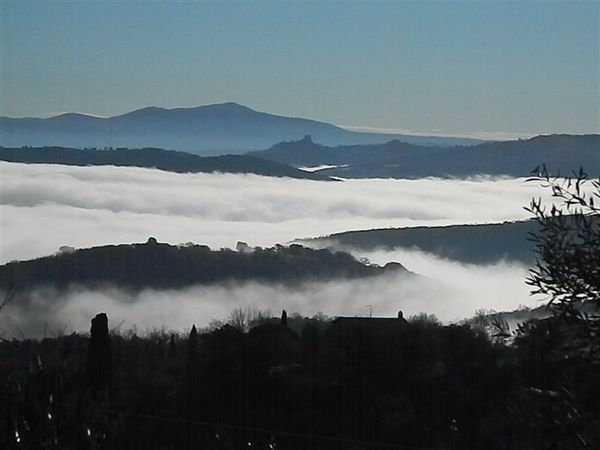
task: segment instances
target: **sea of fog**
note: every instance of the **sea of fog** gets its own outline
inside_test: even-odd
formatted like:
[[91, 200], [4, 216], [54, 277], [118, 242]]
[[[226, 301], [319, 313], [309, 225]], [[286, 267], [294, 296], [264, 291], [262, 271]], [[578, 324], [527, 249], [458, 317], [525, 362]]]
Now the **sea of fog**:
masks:
[[[548, 195], [540, 186], [521, 179], [496, 178], [396, 180], [382, 179], [327, 182], [228, 174], [178, 174], [149, 169], [106, 167], [74, 167], [58, 165], [31, 165], [0, 162], [0, 263], [53, 254], [63, 245], [79, 248], [108, 244], [142, 242], [153, 236], [162, 242], [176, 243], [193, 242], [209, 245], [213, 248], [235, 247], [237, 241], [263, 246], [289, 242], [296, 238], [320, 236], [340, 231], [386, 227], [496, 222], [528, 218], [529, 214], [524, 208], [532, 198]], [[536, 304], [524, 282], [528, 268], [503, 262], [485, 266], [464, 265], [419, 252], [403, 251], [359, 253], [377, 264], [395, 260], [422, 276], [411, 280], [400, 277], [384, 277], [370, 280], [306, 284], [303, 288], [292, 291], [280, 286], [251, 284], [210, 287], [193, 287], [182, 291], [126, 293], [109, 288], [98, 293], [77, 289], [58, 295], [49, 291], [38, 292], [26, 308], [14, 305], [0, 317], [1, 325], [14, 332], [39, 334], [41, 328], [76, 330], [88, 329], [90, 316], [101, 310], [109, 312], [113, 321], [143, 329], [165, 326], [171, 329], [183, 329], [192, 321], [201, 325], [226, 316], [234, 306], [251, 305], [277, 312], [283, 308], [310, 316], [319, 311], [329, 315], [359, 315], [368, 313], [364, 305], [373, 305], [374, 315], [393, 315], [399, 308], [409, 315], [422, 311], [435, 314], [444, 321], [457, 320], [470, 315], [480, 308], [502, 310], [515, 308], [522, 304]]]

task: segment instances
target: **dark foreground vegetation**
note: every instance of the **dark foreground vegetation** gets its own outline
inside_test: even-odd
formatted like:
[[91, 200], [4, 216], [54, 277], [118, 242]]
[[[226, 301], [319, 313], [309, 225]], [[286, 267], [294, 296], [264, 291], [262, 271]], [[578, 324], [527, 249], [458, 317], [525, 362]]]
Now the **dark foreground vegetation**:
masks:
[[513, 345], [506, 345], [505, 336], [491, 328], [463, 325], [444, 326], [426, 314], [410, 318], [340, 318], [333, 320], [283, 315], [278, 319], [263, 318], [250, 327], [241, 319], [201, 333], [194, 328], [186, 336], [159, 331], [146, 335], [110, 333], [106, 316], [100, 313], [92, 322], [91, 336], [76, 334], [38, 341], [0, 342], [0, 373], [3, 416], [0, 427], [0, 447], [12, 449], [80, 449], [103, 448], [186, 449], [191, 448], [224, 449], [254, 448], [309, 449], [433, 448], [546, 449], [598, 448], [600, 441], [600, 366], [579, 326], [557, 318], [526, 322], [515, 335]]

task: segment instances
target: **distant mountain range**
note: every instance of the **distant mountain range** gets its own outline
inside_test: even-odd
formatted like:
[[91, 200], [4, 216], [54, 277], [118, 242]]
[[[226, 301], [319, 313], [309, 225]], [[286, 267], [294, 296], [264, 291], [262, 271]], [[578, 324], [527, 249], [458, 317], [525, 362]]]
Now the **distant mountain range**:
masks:
[[266, 176], [299, 178], [317, 180], [332, 180], [326, 176], [300, 170], [293, 167], [247, 155], [228, 155], [209, 157], [203, 157], [187, 153], [152, 148], [134, 149], [99, 150], [83, 150], [60, 147], [22, 148], [8, 148], [0, 147], [0, 160], [12, 162], [31, 163], [45, 163], [81, 166], [90, 166], [105, 165], [152, 168], [181, 173], [209, 173], [213, 172], [232, 173], [248, 173]]
[[434, 254], [442, 258], [473, 264], [490, 264], [502, 261], [516, 262], [531, 266], [535, 261], [535, 245], [529, 238], [531, 233], [539, 232], [539, 224], [532, 220], [491, 224], [464, 225], [379, 229], [343, 232], [320, 238], [299, 240], [297, 241], [313, 246], [334, 248], [340, 250], [354, 252], [380, 250], [413, 249]]
[[[189, 153], [152, 148], [131, 149], [119, 148], [115, 150], [79, 149], [61, 147], [15, 148], [0, 147], [0, 160], [29, 163], [51, 163], [73, 165], [105, 165], [147, 167], [182, 173], [211, 172], [236, 173], [250, 173], [268, 176], [301, 178], [317, 180], [340, 178], [419, 178], [431, 176], [444, 177], [463, 177], [481, 175], [527, 176], [536, 168], [544, 163], [552, 174], [568, 175], [582, 167], [589, 176], [600, 177], [600, 135], [547, 135], [524, 140], [485, 143], [470, 146], [441, 147], [416, 145], [394, 140], [383, 144], [340, 146], [333, 147], [315, 143], [309, 135], [299, 140], [278, 143], [266, 150], [250, 152], [244, 155], [228, 155], [205, 157]], [[316, 166], [321, 168], [316, 169], [298, 170]]]
[[524, 140], [482, 143], [470, 146], [442, 147], [421, 146], [396, 140], [378, 145], [326, 146], [315, 142], [308, 136], [300, 140], [276, 144], [269, 149], [250, 153], [254, 156], [297, 167], [326, 165], [334, 167], [322, 169], [319, 173], [337, 177], [352, 178], [417, 178], [430, 176], [451, 177], [472, 176], [482, 174], [516, 176], [526, 176], [540, 164], [545, 164], [551, 172], [568, 175], [582, 166], [589, 175], [600, 176], [600, 134], [585, 135], [546, 135]]
[[105, 118], [74, 113], [70, 113], [48, 118], [16, 118], [0, 117], [0, 145], [8, 147], [35, 146], [59, 146], [80, 148], [95, 147], [129, 147], [133, 148], [154, 147], [184, 151], [202, 155], [213, 155], [227, 153], [239, 153], [267, 148], [278, 142], [301, 139], [304, 135], [312, 135], [317, 141], [327, 145], [368, 144], [385, 142], [395, 139], [425, 145], [436, 145], [441, 146], [479, 143], [483, 141], [465, 138], [380, 134], [350, 131], [331, 124], [308, 119], [280, 116], [257, 111], [232, 102], [189, 108], [168, 109], [155, 107], [149, 107], [121, 115]]
[[[45, 119], [0, 117], [0, 146], [15, 147], [130, 148], [142, 148], [136, 155], [128, 153], [126, 159], [130, 157], [150, 160], [127, 165], [154, 166], [158, 160], [165, 170], [186, 171], [209, 171], [199, 167], [231, 165], [234, 169], [224, 171], [256, 173], [245, 169], [245, 165], [258, 167], [258, 163], [232, 159], [199, 162], [181, 154], [151, 154], [149, 150], [159, 148], [182, 151], [198, 155], [220, 155], [226, 153], [246, 153], [250, 156], [290, 166], [333, 166], [319, 171], [320, 175], [348, 178], [416, 178], [430, 176], [464, 177], [481, 174], [519, 176], [528, 175], [536, 166], [545, 163], [551, 171], [565, 174], [583, 167], [591, 175], [600, 175], [600, 135], [555, 135], [539, 136], [526, 140], [486, 142], [471, 139], [380, 134], [349, 131], [328, 123], [305, 119], [280, 116], [258, 112], [233, 102], [192, 108], [169, 109], [150, 107], [107, 119], [79, 114], [66, 114]], [[93, 159], [106, 160], [108, 153], [87, 156], [67, 156], [63, 150], [61, 158], [71, 161], [87, 161], [81, 164], [96, 164]], [[27, 156], [44, 163], [41, 153], [31, 152]], [[113, 154], [110, 158], [121, 159], [126, 154]], [[275, 167], [264, 167], [258, 170], [270, 172]], [[290, 173], [290, 169], [279, 167], [279, 172]], [[175, 163], [166, 161], [174, 157]]]
[[271, 248], [250, 248], [242, 243], [238, 244], [238, 251], [226, 249], [215, 251], [203, 245], [174, 246], [157, 242], [152, 237], [145, 244], [103, 246], [79, 250], [64, 247], [61, 254], [27, 261], [13, 262], [0, 266], [0, 290], [29, 291], [39, 287], [65, 288], [72, 284], [91, 288], [108, 284], [133, 289], [175, 289], [194, 285], [233, 281], [255, 281], [279, 283], [295, 283], [303, 281], [369, 277], [391, 272], [396, 273], [413, 274], [397, 263], [389, 263], [384, 267], [363, 264], [348, 253], [316, 250], [298, 245], [278, 246]]

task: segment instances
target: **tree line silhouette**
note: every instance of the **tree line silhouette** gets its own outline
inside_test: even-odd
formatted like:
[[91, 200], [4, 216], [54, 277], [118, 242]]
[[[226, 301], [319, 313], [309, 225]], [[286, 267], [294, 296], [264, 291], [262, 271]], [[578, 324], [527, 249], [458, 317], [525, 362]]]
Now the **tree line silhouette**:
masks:
[[512, 346], [491, 338], [490, 334], [469, 324], [444, 326], [429, 315], [403, 318], [305, 318], [284, 313], [280, 319], [263, 317], [246, 331], [230, 324], [199, 331], [194, 325], [188, 335], [159, 331], [145, 335], [110, 332], [105, 313], [93, 318], [90, 336], [77, 334], [34, 341], [1, 342], [0, 347], [4, 418], [1, 435], [4, 448], [154, 448], [158, 449], [213, 448], [241, 448], [250, 445], [260, 448], [471, 448], [592, 448], [600, 437], [600, 398], [598, 360], [581, 351], [565, 345], [576, 331], [556, 317], [524, 323], [516, 334]]

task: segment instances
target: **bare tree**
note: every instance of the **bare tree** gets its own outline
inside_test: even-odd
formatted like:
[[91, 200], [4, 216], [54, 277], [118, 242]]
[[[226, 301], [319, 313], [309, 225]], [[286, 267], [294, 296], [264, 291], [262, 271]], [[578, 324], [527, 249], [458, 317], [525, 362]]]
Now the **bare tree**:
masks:
[[538, 173], [530, 179], [551, 190], [554, 201], [548, 206], [540, 199], [533, 199], [527, 210], [533, 214], [540, 226], [539, 231], [531, 236], [536, 245], [537, 259], [535, 266], [530, 272], [527, 282], [532, 288], [532, 294], [541, 294], [547, 297], [548, 304], [556, 314], [563, 318], [584, 326], [595, 341], [599, 340], [600, 324], [600, 210], [597, 205], [600, 200], [600, 179], [589, 179], [582, 169], [571, 177], [550, 176], [544, 166]]
[[238, 307], [232, 310], [227, 320], [227, 324], [228, 324], [244, 332], [245, 332], [254, 327], [269, 320], [272, 316], [269, 310], [260, 311], [257, 307], [251, 306], [246, 306], [244, 307]]

